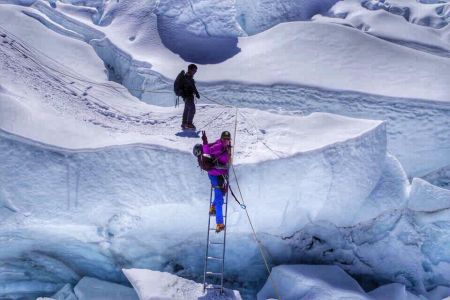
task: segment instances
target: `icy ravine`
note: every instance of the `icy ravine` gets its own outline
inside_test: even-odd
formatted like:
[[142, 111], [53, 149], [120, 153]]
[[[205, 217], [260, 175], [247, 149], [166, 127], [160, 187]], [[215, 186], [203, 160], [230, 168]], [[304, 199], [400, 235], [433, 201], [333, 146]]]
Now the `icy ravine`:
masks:
[[[17, 207], [19, 213], [13, 213], [8, 209], [2, 209], [1, 236], [14, 249], [13, 253], [4, 248], [0, 254], [7, 263], [3, 266], [4, 282], [2, 295], [50, 293], [65, 283], [74, 283], [83, 274], [118, 282], [125, 282], [120, 267], [143, 267], [174, 272], [182, 270], [184, 276], [197, 279], [201, 274], [203, 260], [199, 253], [203, 253], [206, 218], [198, 215], [207, 208], [208, 191], [204, 189], [208, 182], [205, 175], [198, 172], [190, 153], [152, 146], [119, 146], [88, 150], [67, 150], [34, 142], [3, 132], [1, 142], [2, 164], [0, 178], [7, 180], [1, 184], [11, 202]], [[384, 127], [378, 123], [317, 114], [307, 118], [311, 124], [329, 124], [334, 119], [334, 129], [346, 124], [368, 130], [336, 144], [277, 160], [269, 157], [259, 163], [249, 156], [248, 163], [236, 166], [245, 195], [256, 195], [246, 200], [256, 215], [255, 224], [264, 232], [275, 234], [288, 234], [310, 219], [330, 217], [332, 202], [338, 200], [355, 201], [368, 195], [376, 183], [381, 171], [377, 167], [385, 152]], [[256, 278], [243, 273], [239, 263], [246, 261], [251, 275], [256, 253], [241, 211], [232, 206], [229, 218], [231, 242], [228, 255], [231, 278], [241, 281], [250, 278], [257, 280], [265, 277], [263, 270], [256, 272]], [[295, 185], [289, 187], [284, 198], [277, 197], [277, 205], [273, 207], [273, 190], [263, 182], [277, 181], [287, 176], [287, 172], [295, 172], [301, 186], [325, 184], [327, 193], [310, 194], [298, 195]], [[349, 198], [348, 192], [339, 185], [333, 185], [334, 172], [348, 178], [358, 172], [361, 181]], [[302, 213], [308, 205], [309, 215], [286, 222], [285, 207], [295, 212], [291, 197], [302, 203]], [[291, 134], [277, 138], [281, 145], [285, 145]], [[27, 270], [26, 275], [8, 276], [16, 270]], [[256, 179], [254, 169], [259, 167], [263, 170]], [[347, 170], [342, 162], [351, 160]], [[271, 136], [271, 128], [266, 125], [267, 135]], [[272, 223], [267, 223], [267, 214], [271, 215]], [[265, 119], [271, 124], [276, 124], [266, 115]], [[348, 136], [345, 125], [340, 131]], [[246, 138], [239, 134], [237, 139], [242, 141]], [[324, 179], [320, 183], [314, 173]], [[299, 117], [287, 117], [290, 122]], [[181, 232], [176, 228], [190, 228]], [[313, 144], [322, 143], [318, 138]], [[252, 249], [244, 251], [241, 246]], [[346, 121], [339, 126], [339, 120]]]
[[[2, 185], [19, 212], [1, 209], [1, 240], [8, 240], [9, 247], [0, 251], [4, 280], [1, 295], [41, 295], [51, 293], [66, 283], [76, 283], [82, 274], [125, 283], [120, 267], [137, 267], [168, 271], [199, 280], [203, 264], [203, 238], [206, 216], [199, 218], [199, 212], [206, 211], [208, 193], [203, 187], [208, 185], [205, 175], [198, 172], [190, 154], [151, 146], [127, 146], [71, 151], [37, 143], [2, 132], [1, 145], [4, 164], [0, 169], [1, 178], [9, 178]], [[273, 263], [334, 263], [358, 278], [365, 278], [367, 287], [379, 281], [400, 282], [420, 293], [437, 285], [446, 285], [449, 268], [446, 255], [440, 250], [450, 237], [445, 225], [450, 204], [450, 193], [417, 179], [413, 181], [411, 189], [398, 161], [385, 154], [384, 127], [379, 125], [359, 137], [296, 156], [236, 166], [241, 186], [256, 227]], [[232, 205], [229, 216], [229, 239], [227, 253], [227, 279], [239, 282], [254, 282], [266, 278], [242, 211]], [[295, 185], [276, 184], [296, 177]], [[189, 180], [182, 176], [189, 169]], [[386, 269], [385, 265], [386, 259], [391, 267]], [[180, 186], [186, 192], [178, 193]], [[275, 183], [271, 188], [266, 182]], [[374, 170], [379, 165], [384, 169]], [[181, 233], [177, 228], [186, 228]]]

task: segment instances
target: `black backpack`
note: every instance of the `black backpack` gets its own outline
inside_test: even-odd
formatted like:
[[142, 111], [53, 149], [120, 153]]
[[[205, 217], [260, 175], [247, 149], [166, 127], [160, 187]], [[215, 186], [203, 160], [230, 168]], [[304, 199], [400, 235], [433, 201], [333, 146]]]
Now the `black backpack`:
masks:
[[216, 160], [211, 157], [207, 156], [203, 154], [203, 146], [200, 144], [196, 144], [193, 149], [193, 153], [197, 158], [199, 167], [203, 170], [208, 171], [212, 169], [216, 166]]
[[178, 75], [175, 80], [174, 83], [174, 92], [176, 95], [177, 96], [183, 96], [183, 88], [184, 84], [185, 72], [183, 69]]

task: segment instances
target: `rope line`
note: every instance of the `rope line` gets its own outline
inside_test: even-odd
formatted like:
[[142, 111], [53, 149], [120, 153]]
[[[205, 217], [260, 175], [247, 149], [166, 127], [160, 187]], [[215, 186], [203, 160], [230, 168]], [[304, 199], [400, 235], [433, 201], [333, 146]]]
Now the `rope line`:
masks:
[[207, 122], [207, 124], [202, 126], [199, 130], [202, 130], [206, 128], [211, 124], [221, 115], [225, 112], [225, 109], [221, 111], [220, 110], [219, 114], [218, 114], [211, 118], [209, 122]]
[[261, 142], [263, 146], [264, 146], [271, 152], [276, 156], [281, 159], [282, 157], [274, 150], [266, 144], [263, 140], [259, 138], [258, 131], [259, 131], [257, 127], [251, 122], [250, 121], [242, 112], [239, 112], [241, 115], [247, 122], [249, 124], [255, 129], [257, 136], [257, 141]]
[[235, 108], [235, 106], [230, 105], [226, 105], [210, 98], [202, 94], [204, 98], [212, 102], [221, 106], [232, 108]]
[[[236, 200], [244, 210], [246, 212], [247, 218], [251, 227], [255, 241], [258, 247], [268, 273], [269, 278], [273, 286], [278, 299], [281, 300], [279, 290], [273, 278], [272, 279], [270, 268], [262, 247], [262, 243], [258, 239], [252, 222], [244, 201], [235, 170], [233, 163], [231, 163], [231, 168], [233, 172], [238, 189], [242, 201], [242, 205], [235, 197]], [[234, 142], [234, 146], [232, 149], [232, 159], [234, 156], [234, 151], [236, 143], [237, 124], [238, 108], [236, 107], [235, 117], [234, 132], [234, 136], [233, 140]], [[234, 196], [234, 193], [231, 194]]]
[[[247, 208], [243, 208], [246, 213], [247, 218], [251, 227], [254, 239], [259, 249], [260, 253], [262, 257], [270, 280], [273, 286], [278, 299], [281, 300], [281, 298], [279, 290], [277, 285], [274, 279], [272, 278], [270, 268], [266, 257], [263, 250], [263, 246], [261, 242], [261, 241], [258, 240], [254, 226], [252, 222], [249, 214]], [[242, 201], [242, 205], [246, 207], [238, 181], [238, 179], [233, 165], [232, 164], [232, 169], [236, 182], [240, 196]]]

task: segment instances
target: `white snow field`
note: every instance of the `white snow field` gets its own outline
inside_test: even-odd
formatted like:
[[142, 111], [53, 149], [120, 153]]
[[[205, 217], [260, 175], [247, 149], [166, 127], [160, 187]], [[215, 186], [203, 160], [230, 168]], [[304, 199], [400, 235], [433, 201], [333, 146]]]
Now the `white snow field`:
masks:
[[[363, 1], [353, 0], [339, 1], [327, 12], [322, 15], [317, 15], [313, 17], [313, 21], [324, 22], [330, 22], [353, 27], [358, 29], [368, 34], [372, 35], [403, 45], [416, 49], [422, 50], [446, 57], [450, 57], [450, 33], [446, 28], [449, 23], [450, 9], [450, 5], [448, 1], [433, 1], [436, 3], [423, 3], [413, 0], [391, 0], [387, 1], [367, 0]], [[392, 26], [395, 26], [395, 30], [392, 30]]]
[[[29, 22], [32, 17], [54, 32], [89, 43], [107, 67], [109, 78], [123, 84], [134, 95], [149, 103], [166, 106], [173, 105], [172, 83], [177, 73], [190, 61], [201, 64], [197, 77], [202, 91], [202, 100], [256, 108], [294, 110], [308, 114], [312, 112], [328, 112], [360, 118], [379, 119], [388, 121], [388, 148], [402, 163], [409, 177], [425, 175], [450, 164], [450, 131], [444, 129], [449, 127], [450, 111], [449, 26], [443, 26], [448, 20], [449, 3], [428, 4], [411, 1], [400, 2], [370, 1], [301, 1], [297, 0], [269, 1], [139, 1], [71, 1], [57, 2], [54, 9], [43, 1], [20, 1], [10, 0], [6, 3], [32, 5], [28, 8], [3, 4], [0, 26], [12, 32], [19, 31], [11, 20]], [[409, 10], [409, 19], [399, 15], [399, 11], [404, 14]]]
[[[355, 13], [355, 6], [341, 8], [335, 0], [312, 5], [304, 1], [283, 1], [287, 15], [267, 1], [72, 1], [56, 2], [3, 0], [0, 5], [0, 299], [32, 299], [59, 293], [61, 299], [93, 299], [100, 288], [115, 291], [110, 284], [128, 284], [121, 268], [136, 268], [167, 272], [201, 283], [202, 278], [209, 191], [207, 175], [199, 171], [191, 147], [200, 141], [198, 134], [179, 131], [181, 108], [161, 107], [173, 104], [172, 79], [190, 61], [198, 63], [201, 96], [239, 107], [210, 104], [198, 104], [195, 121], [198, 129], [207, 131], [210, 141], [237, 125], [234, 165], [245, 202], [271, 265], [307, 263], [337, 265], [356, 278], [367, 291], [387, 282], [399, 284], [377, 292], [382, 295], [398, 295], [402, 283], [410, 292], [431, 299], [444, 298], [450, 281], [449, 224], [450, 192], [411, 176], [425, 174], [450, 165], [449, 60], [445, 55], [427, 52], [428, 48], [412, 49], [376, 37], [320, 17], [313, 22], [277, 23], [311, 18], [316, 13], [332, 16], [330, 12], [343, 8]], [[227, 218], [226, 286], [241, 293], [244, 298], [252, 298], [268, 277], [243, 210], [231, 200]], [[444, 47], [449, 26], [442, 26], [436, 39], [422, 39], [426, 44]], [[261, 25], [256, 22], [263, 11], [273, 11]], [[119, 286], [126, 293], [134, 295], [130, 287]], [[424, 26], [407, 21], [409, 27]], [[234, 176], [230, 185], [237, 188]]]

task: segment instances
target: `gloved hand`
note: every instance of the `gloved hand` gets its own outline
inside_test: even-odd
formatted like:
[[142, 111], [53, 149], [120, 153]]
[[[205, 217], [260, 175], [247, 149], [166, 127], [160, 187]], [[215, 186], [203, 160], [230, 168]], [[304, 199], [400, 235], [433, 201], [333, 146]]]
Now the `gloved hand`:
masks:
[[226, 149], [227, 149], [228, 154], [231, 154], [232, 150], [232, 146], [230, 145], [228, 145]]
[[202, 131], [202, 136], [201, 138], [203, 142], [203, 146], [204, 145], [208, 144], [207, 135], [206, 137], [206, 132], [204, 131]]
[[200, 96], [197, 92], [196, 97], [198, 99], [200, 99]]

